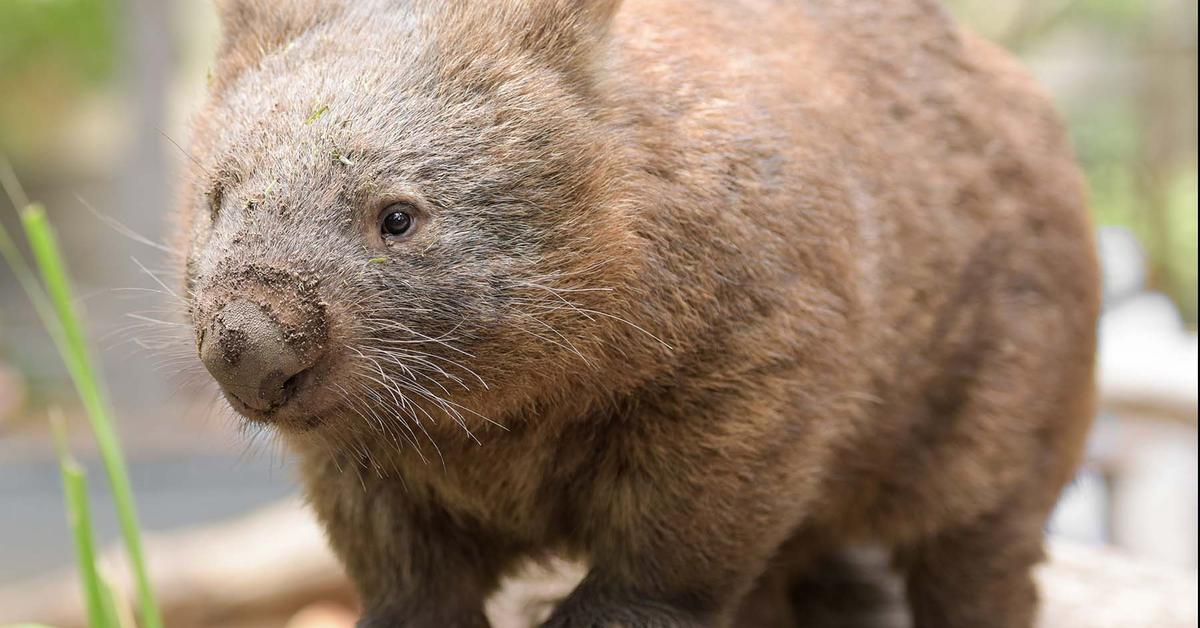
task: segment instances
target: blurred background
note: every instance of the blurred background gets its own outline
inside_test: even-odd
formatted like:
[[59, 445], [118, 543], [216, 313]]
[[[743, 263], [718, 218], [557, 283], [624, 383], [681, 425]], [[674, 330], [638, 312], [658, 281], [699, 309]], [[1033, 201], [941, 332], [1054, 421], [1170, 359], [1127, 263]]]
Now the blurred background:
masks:
[[[172, 299], [158, 281], [172, 285], [165, 254], [111, 228], [87, 206], [157, 243], [168, 239], [176, 175], [186, 165], [187, 119], [203, 97], [218, 29], [208, 0], [0, 0], [0, 154], [9, 160], [30, 197], [44, 202], [60, 233], [104, 363], [144, 522], [154, 532], [221, 520], [296, 493], [291, 471], [265, 436], [243, 433], [209, 388], [188, 379], [189, 336], [152, 321], [171, 320]], [[968, 25], [1015, 51], [1044, 83], [1066, 118], [1088, 178], [1105, 267], [1105, 315], [1101, 325], [1101, 408], [1086, 467], [1057, 514], [1052, 532], [1080, 542], [1112, 546], [1150, 561], [1195, 571], [1197, 558], [1197, 6], [1194, 0], [952, 0], [948, 3]], [[59, 360], [10, 273], [0, 270], [0, 587], [70, 564], [71, 550], [46, 418], [49, 407], [63, 407], [77, 437], [73, 445], [92, 471], [96, 514], [104, 540], [116, 538], [115, 523], [77, 402]], [[16, 213], [0, 197], [0, 221], [17, 231]]]

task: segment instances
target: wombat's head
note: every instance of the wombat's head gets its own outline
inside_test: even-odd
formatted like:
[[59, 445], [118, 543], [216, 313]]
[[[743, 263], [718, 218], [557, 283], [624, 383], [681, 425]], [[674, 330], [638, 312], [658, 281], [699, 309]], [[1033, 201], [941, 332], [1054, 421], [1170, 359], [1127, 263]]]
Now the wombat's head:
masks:
[[187, 293], [198, 353], [234, 408], [248, 417], [297, 430], [338, 423], [415, 439], [415, 430], [452, 420], [469, 426], [476, 410], [550, 389], [570, 372], [585, 372], [614, 342], [611, 328], [632, 325], [621, 311], [637, 254], [620, 175], [626, 165], [598, 94], [606, 26], [617, 3], [583, 0], [539, 0], [499, 2], [328, 1], [282, 2], [232, 0], [222, 3], [225, 38], [211, 86], [211, 99], [196, 123], [193, 166], [184, 206]]

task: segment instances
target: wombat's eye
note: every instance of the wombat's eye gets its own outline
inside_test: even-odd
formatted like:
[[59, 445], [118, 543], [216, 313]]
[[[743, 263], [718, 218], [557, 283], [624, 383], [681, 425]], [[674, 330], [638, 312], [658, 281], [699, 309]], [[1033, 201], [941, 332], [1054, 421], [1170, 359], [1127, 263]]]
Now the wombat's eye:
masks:
[[412, 206], [402, 203], [397, 203], [389, 206], [382, 212], [381, 227], [381, 234], [385, 240], [393, 240], [402, 238], [411, 232], [415, 223], [414, 210]]

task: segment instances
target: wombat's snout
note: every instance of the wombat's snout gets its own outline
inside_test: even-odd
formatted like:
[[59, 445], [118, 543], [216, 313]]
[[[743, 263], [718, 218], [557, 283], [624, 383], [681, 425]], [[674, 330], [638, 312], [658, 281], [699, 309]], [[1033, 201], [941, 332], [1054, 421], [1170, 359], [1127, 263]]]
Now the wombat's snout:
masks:
[[244, 299], [235, 299], [223, 307], [213, 318], [202, 336], [200, 350], [201, 358], [207, 369], [224, 391], [253, 410], [269, 412], [284, 404], [296, 390], [300, 376], [318, 360], [314, 352], [303, 352], [290, 342], [281, 322], [262, 307]]

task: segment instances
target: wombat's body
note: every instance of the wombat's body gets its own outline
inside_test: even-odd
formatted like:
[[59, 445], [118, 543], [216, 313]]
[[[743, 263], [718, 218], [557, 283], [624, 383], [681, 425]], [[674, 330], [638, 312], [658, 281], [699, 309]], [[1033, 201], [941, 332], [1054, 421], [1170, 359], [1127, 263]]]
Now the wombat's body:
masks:
[[[516, 558], [558, 551], [587, 558], [592, 572], [547, 626], [722, 626], [731, 621], [790, 624], [785, 602], [810, 563], [846, 544], [872, 541], [894, 548], [918, 627], [1028, 627], [1036, 601], [1028, 570], [1040, 557], [1042, 526], [1077, 461], [1089, 418], [1098, 281], [1079, 177], [1058, 121], [1031, 81], [999, 51], [958, 30], [933, 3], [921, 0], [725, 1], [335, 2], [268, 3], [226, 2], [227, 37], [211, 103], [198, 121], [194, 186], [185, 208], [194, 321], [205, 360], [241, 412], [275, 424], [300, 457], [309, 495], [366, 600], [365, 626], [485, 626], [481, 603]], [[253, 400], [240, 394], [259, 326], [285, 338], [287, 355]], [[414, 234], [380, 240], [376, 216], [399, 199], [418, 219]]]

